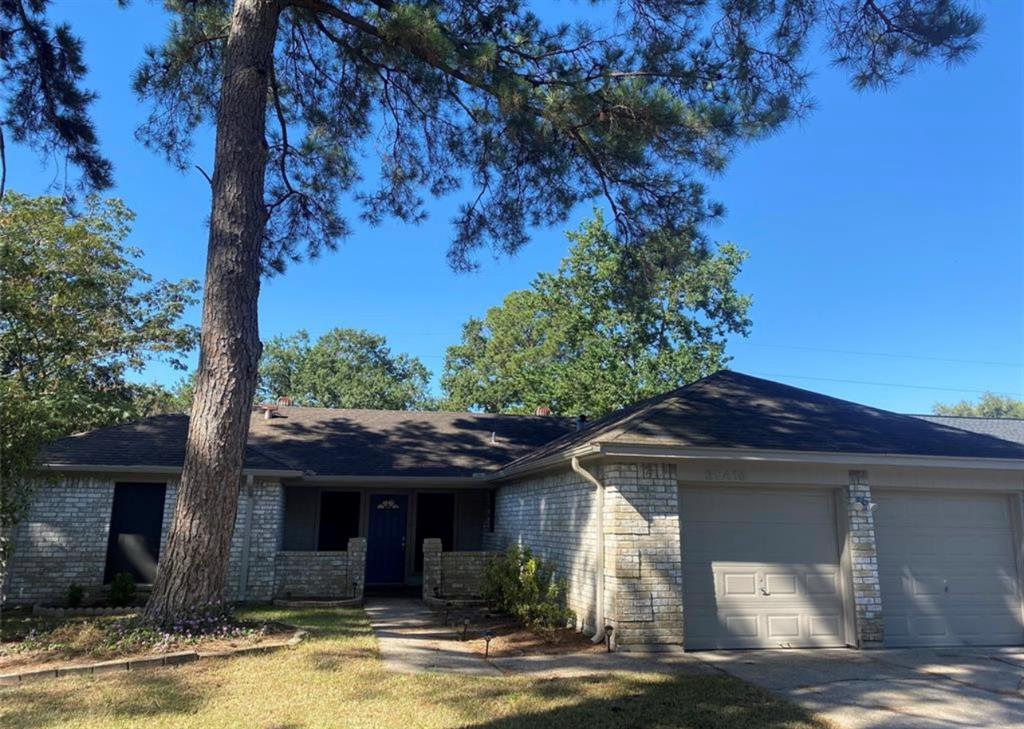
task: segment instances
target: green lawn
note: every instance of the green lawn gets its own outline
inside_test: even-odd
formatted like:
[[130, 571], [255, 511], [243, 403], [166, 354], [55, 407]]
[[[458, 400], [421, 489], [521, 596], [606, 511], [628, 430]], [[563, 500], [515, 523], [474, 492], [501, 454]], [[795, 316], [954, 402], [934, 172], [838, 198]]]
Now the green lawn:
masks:
[[310, 639], [296, 649], [265, 655], [206, 661], [189, 665], [100, 678], [66, 678], [0, 689], [0, 726], [23, 728], [68, 727], [244, 727], [248, 729], [295, 729], [311, 727], [394, 727], [398, 728], [473, 727], [492, 729], [557, 728], [696, 727], [711, 729], [821, 729], [825, 727], [801, 710], [737, 680], [721, 677], [672, 677], [631, 674], [607, 675], [593, 678], [548, 680], [521, 678], [484, 679], [449, 675], [399, 675], [386, 672], [379, 661], [375, 639], [361, 610], [248, 610], [246, 617], [285, 621], [311, 630]]

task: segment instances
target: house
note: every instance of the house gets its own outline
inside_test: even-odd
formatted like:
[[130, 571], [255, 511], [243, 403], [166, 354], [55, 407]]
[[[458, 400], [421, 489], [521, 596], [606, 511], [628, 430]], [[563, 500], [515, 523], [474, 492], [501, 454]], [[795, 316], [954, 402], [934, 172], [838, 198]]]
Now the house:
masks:
[[[426, 595], [466, 593], [486, 554], [520, 542], [555, 564], [582, 630], [605, 634], [621, 649], [1024, 644], [1024, 444], [928, 419], [892, 413], [730, 371], [721, 372], [584, 425], [553, 417], [339, 410], [287, 407], [253, 415], [231, 553], [230, 598], [252, 602], [284, 597], [359, 597], [364, 585], [423, 584]], [[16, 548], [6, 592], [10, 603], [61, 600], [69, 584], [96, 585], [125, 568], [151, 580], [174, 506], [188, 423], [185, 416], [163, 416], [58, 440], [46, 453], [46, 466], [58, 474], [58, 483], [42, 489], [15, 535]]]

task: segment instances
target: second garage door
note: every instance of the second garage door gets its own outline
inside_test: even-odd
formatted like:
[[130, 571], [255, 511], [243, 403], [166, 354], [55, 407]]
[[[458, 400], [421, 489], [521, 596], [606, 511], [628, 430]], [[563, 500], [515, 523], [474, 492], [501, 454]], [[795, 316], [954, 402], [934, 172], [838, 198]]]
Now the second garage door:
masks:
[[834, 499], [830, 491], [681, 488], [680, 495], [684, 605], [684, 638], [687, 649], [840, 646], [845, 643]]
[[998, 494], [889, 493], [877, 490], [873, 496], [878, 505], [875, 518], [878, 559], [886, 642], [890, 646], [983, 645], [1015, 645], [1024, 643], [1024, 636], [1009, 496]]

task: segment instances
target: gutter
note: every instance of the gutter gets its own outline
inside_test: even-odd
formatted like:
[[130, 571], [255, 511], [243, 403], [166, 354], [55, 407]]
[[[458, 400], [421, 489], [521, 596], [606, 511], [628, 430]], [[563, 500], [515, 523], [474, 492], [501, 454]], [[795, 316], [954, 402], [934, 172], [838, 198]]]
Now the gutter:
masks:
[[567, 459], [599, 454], [601, 453], [601, 444], [596, 442], [590, 442], [566, 451], [561, 451], [549, 456], [518, 465], [514, 462], [493, 473], [488, 476], [487, 481], [499, 481], [564, 463]]
[[596, 487], [596, 518], [595, 534], [596, 546], [595, 605], [596, 632], [592, 639], [595, 644], [605, 641], [605, 552], [604, 505], [605, 487], [594, 475], [580, 464], [578, 457], [572, 456], [571, 461], [572, 470]]
[[[183, 468], [176, 466], [157, 466], [141, 464], [135, 465], [90, 464], [74, 463], [62, 463], [57, 462], [40, 464], [39, 469], [66, 472], [95, 473], [116, 473], [181, 475]], [[247, 476], [275, 478], [297, 478], [303, 476], [302, 471], [277, 469], [253, 469], [243, 468], [243, 474]]]
[[1024, 459], [1012, 458], [986, 458], [955, 456], [935, 456], [888, 453], [871, 453], [779, 450], [736, 448], [707, 448], [653, 444], [601, 443], [598, 450], [602, 456], [653, 459], [720, 460], [759, 462], [833, 464], [845, 466], [904, 466], [990, 470], [1024, 471]]

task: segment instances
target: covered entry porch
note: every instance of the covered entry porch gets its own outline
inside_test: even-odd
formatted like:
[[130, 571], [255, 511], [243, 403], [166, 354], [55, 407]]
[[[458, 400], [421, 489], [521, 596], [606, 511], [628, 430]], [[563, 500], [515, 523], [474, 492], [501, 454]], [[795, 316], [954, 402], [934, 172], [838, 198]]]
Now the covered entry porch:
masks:
[[[392, 482], [373, 483], [283, 484], [283, 521], [278, 566], [278, 593], [285, 591], [294, 597], [332, 597], [330, 593], [339, 589], [336, 581], [328, 578], [311, 580], [294, 573], [303, 571], [303, 563], [321, 564], [346, 553], [353, 538], [365, 539], [365, 584], [370, 587], [422, 586], [424, 561], [423, 544], [426, 539], [440, 540], [443, 550], [481, 550], [489, 514], [489, 489], [441, 484], [420, 484], [413, 486]], [[346, 579], [351, 582], [358, 575], [350, 575]]]

